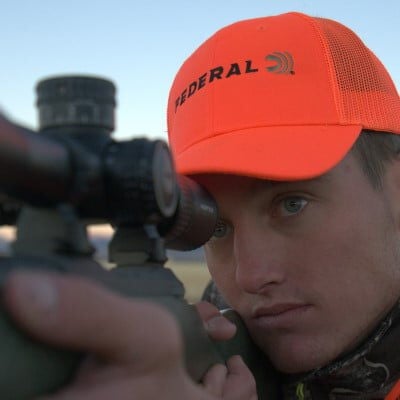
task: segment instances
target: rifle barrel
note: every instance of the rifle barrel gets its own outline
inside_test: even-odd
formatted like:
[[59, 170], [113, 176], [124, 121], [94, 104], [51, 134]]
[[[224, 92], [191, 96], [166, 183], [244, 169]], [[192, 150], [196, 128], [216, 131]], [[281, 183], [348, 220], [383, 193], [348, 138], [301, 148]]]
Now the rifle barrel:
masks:
[[40, 206], [48, 206], [66, 198], [71, 178], [71, 163], [68, 150], [65, 146], [35, 132], [11, 122], [0, 114], [0, 191], [12, 197]]

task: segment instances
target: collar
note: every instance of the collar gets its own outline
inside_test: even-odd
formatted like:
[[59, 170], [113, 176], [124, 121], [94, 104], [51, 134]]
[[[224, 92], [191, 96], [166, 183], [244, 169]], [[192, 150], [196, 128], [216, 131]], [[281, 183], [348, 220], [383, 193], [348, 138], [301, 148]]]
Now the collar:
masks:
[[284, 392], [293, 394], [289, 398], [305, 399], [310, 398], [349, 399], [370, 399], [383, 398], [400, 377], [400, 300], [373, 332], [366, 338], [362, 344], [353, 351], [335, 360], [328, 365], [305, 374], [286, 376], [283, 380], [287, 382], [284, 386]]

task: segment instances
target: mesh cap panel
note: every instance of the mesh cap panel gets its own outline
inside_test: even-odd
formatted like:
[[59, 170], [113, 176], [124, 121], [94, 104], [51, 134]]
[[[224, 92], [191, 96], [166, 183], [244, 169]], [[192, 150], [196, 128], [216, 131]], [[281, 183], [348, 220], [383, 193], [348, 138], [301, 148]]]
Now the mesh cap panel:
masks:
[[319, 27], [328, 50], [333, 68], [337, 89], [337, 106], [344, 123], [361, 123], [364, 128], [400, 132], [400, 111], [398, 95], [395, 87], [389, 75], [379, 60], [361, 41], [350, 29], [334, 21], [321, 18], [315, 18], [316, 23]]

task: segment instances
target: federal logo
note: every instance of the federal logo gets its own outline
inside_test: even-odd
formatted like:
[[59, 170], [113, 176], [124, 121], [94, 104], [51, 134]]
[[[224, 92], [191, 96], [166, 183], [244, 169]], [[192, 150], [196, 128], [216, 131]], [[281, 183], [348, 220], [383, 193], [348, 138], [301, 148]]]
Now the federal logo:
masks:
[[264, 57], [264, 63], [267, 62], [267, 65], [264, 70], [257, 60], [247, 59], [238, 61], [225, 65], [217, 65], [211, 68], [187, 84], [180, 94], [175, 100], [175, 112], [187, 101], [194, 95], [205, 87], [216, 83], [217, 81], [225, 79], [234, 79], [238, 78], [242, 75], [257, 74], [263, 71], [275, 74], [286, 75], [294, 75], [294, 60], [290, 52], [284, 51], [275, 51], [275, 52], [268, 54]]
[[267, 67], [266, 68], [268, 72], [279, 74], [294, 74], [294, 63], [292, 55], [288, 52], [275, 52], [271, 54], [268, 54], [265, 58], [267, 61], [271, 61], [275, 64]]

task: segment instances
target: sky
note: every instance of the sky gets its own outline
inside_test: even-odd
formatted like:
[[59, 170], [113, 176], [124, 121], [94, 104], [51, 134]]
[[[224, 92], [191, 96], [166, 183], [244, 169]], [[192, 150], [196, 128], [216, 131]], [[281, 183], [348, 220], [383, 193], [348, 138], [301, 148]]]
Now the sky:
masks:
[[216, 31], [224, 26], [239, 20], [268, 15], [274, 15], [289, 11], [297, 11], [337, 20], [354, 30], [385, 65], [400, 90], [400, 0], [204, 0], [200, 1], [166, 0], [67, 0], [16, 0], [10, 1], [0, 0], [0, 73], [0, 110], [13, 120], [32, 129], [37, 129], [37, 120], [35, 87], [38, 81], [46, 77], [71, 74], [95, 75], [112, 80], [117, 88], [116, 130], [113, 138], [124, 140], [136, 137], [160, 138], [166, 140], [166, 108], [168, 93], [174, 77], [181, 64], [199, 45]]

